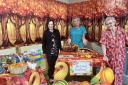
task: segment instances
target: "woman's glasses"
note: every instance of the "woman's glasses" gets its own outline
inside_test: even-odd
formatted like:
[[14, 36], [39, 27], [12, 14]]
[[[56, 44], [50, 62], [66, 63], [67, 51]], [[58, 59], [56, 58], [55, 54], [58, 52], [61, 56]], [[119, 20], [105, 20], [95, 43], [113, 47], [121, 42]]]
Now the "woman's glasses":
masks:
[[106, 23], [106, 25], [114, 24], [112, 23], [114, 22], [110, 22]]

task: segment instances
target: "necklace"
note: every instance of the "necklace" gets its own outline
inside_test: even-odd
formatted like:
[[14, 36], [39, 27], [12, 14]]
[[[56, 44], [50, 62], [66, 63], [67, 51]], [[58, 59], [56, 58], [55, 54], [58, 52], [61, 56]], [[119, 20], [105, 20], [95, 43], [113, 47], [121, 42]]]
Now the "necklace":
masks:
[[112, 28], [114, 29], [111, 29], [112, 36], [115, 37], [116, 35], [116, 27]]
[[117, 34], [113, 31], [110, 32], [112, 32], [112, 36], [115, 37], [116, 35]]

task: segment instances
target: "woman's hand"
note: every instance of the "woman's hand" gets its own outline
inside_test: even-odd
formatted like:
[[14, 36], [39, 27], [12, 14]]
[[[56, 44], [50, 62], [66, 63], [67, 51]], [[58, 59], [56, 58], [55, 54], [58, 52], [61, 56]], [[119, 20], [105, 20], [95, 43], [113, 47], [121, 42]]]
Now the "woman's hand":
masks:
[[71, 40], [72, 39], [68, 38], [67, 42], [70, 46], [71, 42]]
[[85, 39], [83, 39], [83, 43], [86, 47], [87, 43], [87, 40]]
[[43, 54], [45, 59], [46, 57], [47, 59], [47, 55], [45, 54]]
[[108, 62], [108, 60], [109, 60], [107, 56], [104, 56], [103, 59], [104, 61]]

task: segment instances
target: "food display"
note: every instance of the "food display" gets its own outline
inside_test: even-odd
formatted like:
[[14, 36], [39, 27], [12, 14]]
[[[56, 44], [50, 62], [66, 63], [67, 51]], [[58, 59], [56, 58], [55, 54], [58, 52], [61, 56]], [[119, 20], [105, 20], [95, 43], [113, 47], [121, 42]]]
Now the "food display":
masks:
[[20, 74], [24, 73], [27, 69], [27, 64], [23, 62], [19, 62], [19, 63], [12, 64], [8, 66], [8, 69], [11, 74]]
[[79, 56], [83, 58], [92, 58], [101, 57], [103, 55], [101, 55], [95, 51], [93, 50], [87, 49], [89, 48], [83, 48], [85, 49], [80, 49], [77, 54], [77, 56]]
[[[34, 49], [36, 50], [31, 50], [30, 52], [30, 50], [26, 52], [18, 54], [17, 53], [15, 54], [5, 55], [1, 55], [0, 58], [0, 80], [1, 82], [1, 78], [5, 78], [6, 81], [8, 81], [8, 78], [12, 80], [11, 81], [8, 82], [12, 83], [14, 82], [13, 80], [18, 80], [16, 83], [17, 84], [9, 84], [12, 85], [19, 85], [17, 82], [19, 82], [19, 83], [23, 81], [22, 80], [21, 76], [24, 77], [22, 78], [26, 80], [24, 82], [28, 83], [27, 84], [19, 84], [21, 85], [38, 85], [46, 83], [46, 80], [43, 73], [44, 73], [44, 69], [43, 68], [45, 67], [42, 67], [46, 64], [43, 61], [43, 57], [42, 52], [38, 49]], [[8, 85], [7, 83], [6, 85]], [[34, 65], [36, 66], [33, 66]]]
[[[3, 62], [1, 63], [0, 64], [0, 75], [5, 76], [5, 75], [2, 74], [9, 74], [7, 76], [11, 77], [13, 76], [17, 76], [21, 75], [25, 78], [26, 78], [27, 83], [34, 85], [39, 85], [43, 83], [46, 83], [46, 75], [48, 67], [47, 66], [47, 62], [43, 54], [42, 50], [39, 49], [41, 48], [34, 48], [28, 49], [30, 48], [25, 47], [25, 49], [20, 49], [20, 46], [19, 49], [16, 49], [18, 53], [14, 54], [6, 55], [1, 55], [0, 58], [0, 62]], [[54, 78], [55, 82], [54, 81], [53, 85], [57, 85], [62, 84], [66, 85], [70, 84], [75, 85], [74, 82], [69, 82], [69, 84], [67, 80], [65, 80], [69, 77], [82, 76], [92, 76], [93, 74], [93, 67], [95, 67], [95, 65], [101, 64], [102, 60], [102, 55], [95, 51], [87, 48], [79, 49], [77, 45], [71, 44], [73, 45], [68, 45], [64, 43], [63, 50], [61, 50], [55, 66]], [[96, 80], [101, 80], [109, 82], [111, 81], [112, 82], [112, 75], [109, 69], [103, 74], [103, 77], [101, 77], [101, 73], [97, 74], [94, 78], [92, 82], [96, 82]], [[89, 82], [85, 80], [81, 82], [79, 82], [80, 85], [89, 84]], [[110, 79], [108, 76], [105, 76], [107, 72], [108, 73], [111, 75]], [[19, 81], [21, 81], [20, 78]], [[22, 53], [19, 53], [20, 52]], [[44, 73], [46, 74], [43, 74]]]
[[64, 45], [63, 47], [63, 51], [69, 52], [73, 52], [78, 51], [78, 46], [74, 44], [70, 45]]
[[60, 53], [60, 54], [67, 55], [72, 55], [86, 59], [93, 58], [103, 57], [102, 56], [102, 55], [95, 51], [87, 48], [80, 49], [79, 50], [77, 45], [70, 45], [72, 46], [67, 45], [66, 47], [66, 44], [63, 48], [63, 49]]

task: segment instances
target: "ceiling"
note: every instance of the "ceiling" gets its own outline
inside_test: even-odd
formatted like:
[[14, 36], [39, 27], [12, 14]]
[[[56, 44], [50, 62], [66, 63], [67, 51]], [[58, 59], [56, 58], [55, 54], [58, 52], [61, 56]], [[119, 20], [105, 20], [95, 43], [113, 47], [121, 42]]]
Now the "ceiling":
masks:
[[58, 1], [63, 2], [69, 4], [75, 3], [79, 3], [85, 1], [90, 1], [88, 0], [55, 0]]

